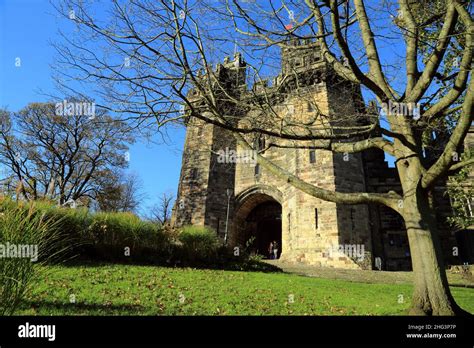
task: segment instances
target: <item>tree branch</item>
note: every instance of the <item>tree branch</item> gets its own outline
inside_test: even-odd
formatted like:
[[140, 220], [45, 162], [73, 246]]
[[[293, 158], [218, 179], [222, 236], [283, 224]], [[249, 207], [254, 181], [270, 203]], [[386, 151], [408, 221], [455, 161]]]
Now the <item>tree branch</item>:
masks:
[[454, 172], [460, 169], [470, 165], [474, 164], [474, 158], [471, 158], [471, 159], [457, 163], [451, 166], [448, 170], [448, 172]]
[[[342, 204], [364, 204], [375, 203], [385, 205], [397, 211], [398, 211], [398, 204], [402, 197], [395, 192], [385, 193], [386, 194], [360, 192], [356, 193], [342, 193], [320, 188], [306, 182], [295, 175], [280, 167], [275, 164], [261, 155], [257, 153], [257, 162], [260, 164], [272, 174], [276, 177], [282, 179], [296, 188], [314, 197], [331, 202]], [[233, 133], [237, 143], [247, 150], [251, 150], [252, 148], [240, 133]]]
[[289, 145], [284, 145], [273, 143], [268, 144], [268, 148], [274, 147], [279, 148], [293, 148], [316, 149], [329, 150], [338, 153], [356, 153], [373, 148], [377, 148], [395, 157], [395, 151], [391, 142], [387, 140], [382, 137], [376, 137], [353, 142], [334, 143], [333, 141], [323, 141], [319, 140], [311, 144], [305, 145], [299, 145], [295, 144]]
[[394, 100], [395, 96], [392, 90], [388, 84], [383, 73], [373, 33], [371, 29], [370, 25], [363, 0], [354, 0], [354, 3], [359, 24], [363, 40], [367, 55], [368, 62], [369, 64], [370, 74], [375, 80], [384, 92], [387, 97], [388, 97]]
[[452, 105], [461, 95], [466, 88], [469, 75], [471, 71], [471, 67], [473, 55], [474, 33], [473, 23], [470, 15], [462, 5], [456, 3], [455, 7], [461, 20], [466, 27], [466, 43], [460, 66], [460, 70], [457, 76], [452, 89], [435, 104], [425, 111], [423, 117], [433, 117]]
[[429, 169], [422, 178], [422, 187], [427, 188], [431, 187], [437, 179], [446, 173], [452, 165], [453, 159], [453, 154], [457, 151], [468, 131], [474, 118], [473, 106], [474, 90], [474, 79], [471, 79], [470, 85], [463, 104], [462, 113], [456, 126], [443, 152], [437, 161]]
[[436, 73], [444, 55], [450, 41], [451, 36], [450, 36], [457, 22], [457, 12], [452, 2], [450, 1], [444, 21], [443, 26], [438, 37], [438, 42], [417, 82], [409, 94], [405, 98], [406, 102], [417, 102], [425, 93], [432, 81]]
[[419, 34], [416, 23], [408, 3], [408, 0], [399, 0], [399, 4], [404, 21], [406, 20], [408, 24], [406, 30], [405, 39], [407, 48], [406, 51], [406, 62], [407, 84], [405, 92], [405, 95], [408, 95], [412, 90], [416, 83], [419, 74], [417, 66], [418, 48], [418, 34]]

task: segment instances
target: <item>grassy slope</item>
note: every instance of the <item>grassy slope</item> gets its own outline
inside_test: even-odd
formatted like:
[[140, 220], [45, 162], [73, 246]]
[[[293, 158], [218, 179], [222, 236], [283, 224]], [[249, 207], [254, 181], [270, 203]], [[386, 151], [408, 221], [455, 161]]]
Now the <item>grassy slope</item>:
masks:
[[[409, 284], [371, 284], [357, 283], [344, 280], [311, 278], [294, 275], [278, 273], [240, 272], [136, 266], [109, 265], [89, 267], [48, 267], [35, 287], [29, 299], [18, 312], [19, 315], [199, 315], [371, 315], [403, 315], [408, 307], [412, 288]], [[452, 288], [453, 294], [460, 305], [474, 314], [474, 289], [460, 288]], [[76, 303], [70, 303], [70, 294], [75, 295]], [[402, 295], [405, 302], [398, 303]]]

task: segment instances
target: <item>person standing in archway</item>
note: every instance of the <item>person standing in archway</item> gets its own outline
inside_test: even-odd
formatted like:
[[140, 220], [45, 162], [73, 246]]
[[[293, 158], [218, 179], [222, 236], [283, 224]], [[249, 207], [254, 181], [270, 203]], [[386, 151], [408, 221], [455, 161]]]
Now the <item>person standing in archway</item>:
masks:
[[273, 259], [277, 259], [278, 257], [278, 245], [277, 241], [273, 241]]
[[270, 242], [268, 250], [269, 255], [269, 259], [273, 259], [274, 255], [273, 249], [274, 251], [274, 246], [273, 242]]

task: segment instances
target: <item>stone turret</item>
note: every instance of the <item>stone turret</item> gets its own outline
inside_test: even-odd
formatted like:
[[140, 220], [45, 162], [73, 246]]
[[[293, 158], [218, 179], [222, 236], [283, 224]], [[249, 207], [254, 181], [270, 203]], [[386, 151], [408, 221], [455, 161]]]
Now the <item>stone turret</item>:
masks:
[[[229, 194], [233, 195], [234, 189], [235, 163], [224, 162], [220, 161], [222, 151], [229, 153], [236, 150], [235, 138], [226, 130], [211, 124], [207, 124], [203, 121], [195, 117], [189, 117], [187, 124], [187, 129], [180, 178], [176, 203], [173, 209], [172, 224], [179, 226], [191, 224], [208, 226], [214, 229], [219, 236], [223, 237], [227, 218], [227, 206], [224, 202], [228, 201]], [[222, 64], [218, 64], [211, 77], [201, 74], [200, 79], [211, 78], [217, 96], [222, 98], [218, 105], [226, 115], [237, 116], [238, 112], [235, 105], [227, 100], [226, 94], [239, 98], [240, 93], [245, 90], [246, 70], [246, 64], [239, 52], [232, 59], [227, 57]], [[200, 97], [198, 91], [193, 89], [190, 93], [190, 99], [198, 104]]]
[[281, 64], [281, 71], [283, 76], [319, 69], [326, 65], [322, 58], [319, 44], [317, 42], [313, 42], [309, 40], [304, 40], [294, 39], [289, 41], [287, 46], [282, 49]]

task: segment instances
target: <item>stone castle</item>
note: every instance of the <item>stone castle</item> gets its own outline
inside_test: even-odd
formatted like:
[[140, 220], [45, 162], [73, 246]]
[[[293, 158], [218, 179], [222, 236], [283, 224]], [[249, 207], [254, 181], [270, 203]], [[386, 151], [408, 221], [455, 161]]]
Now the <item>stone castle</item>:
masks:
[[[341, 205], [314, 198], [262, 169], [236, 142], [232, 134], [227, 130], [190, 116], [187, 120], [187, 130], [177, 197], [172, 216], [172, 224], [179, 226], [191, 224], [209, 226], [230, 246], [246, 247], [259, 254], [267, 256], [269, 243], [276, 241], [279, 246], [278, 257], [283, 261], [298, 262], [326, 267], [398, 270], [410, 270], [411, 264], [407, 237], [401, 217], [389, 208], [375, 205]], [[281, 55], [281, 71], [270, 86], [267, 81], [258, 81], [249, 88], [247, 82], [247, 67], [240, 54], [219, 64], [213, 74], [216, 83], [232, 97], [247, 105], [263, 96], [271, 101], [273, 111], [283, 119], [297, 118], [299, 123], [312, 122], [337, 132], [337, 127], [363, 125], [367, 120], [368, 108], [364, 105], [360, 87], [342, 80], [321, 57], [319, 48], [314, 43], [294, 41], [294, 48], [283, 48]], [[316, 186], [339, 192], [377, 192], [400, 191], [399, 179], [395, 169], [389, 167], [381, 150], [374, 149], [355, 154], [334, 153], [328, 150], [310, 149], [304, 140], [299, 144], [284, 142], [287, 146], [270, 146], [271, 139], [261, 135], [245, 136], [257, 151], [261, 151], [265, 157], [291, 173]], [[262, 125], [272, 117], [259, 112], [257, 102], [245, 110], [227, 109], [237, 124], [260, 118]], [[457, 242], [447, 225], [442, 240], [447, 251]], [[449, 201], [443, 194], [443, 188], [439, 188], [438, 202], [443, 211], [450, 212]], [[200, 93], [193, 89], [188, 96], [189, 100], [199, 104]], [[343, 115], [363, 115], [348, 120]], [[445, 225], [444, 218], [440, 215], [440, 224]], [[467, 139], [474, 139], [472, 131]]]

